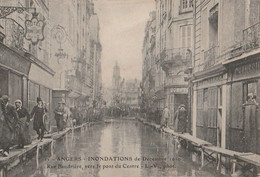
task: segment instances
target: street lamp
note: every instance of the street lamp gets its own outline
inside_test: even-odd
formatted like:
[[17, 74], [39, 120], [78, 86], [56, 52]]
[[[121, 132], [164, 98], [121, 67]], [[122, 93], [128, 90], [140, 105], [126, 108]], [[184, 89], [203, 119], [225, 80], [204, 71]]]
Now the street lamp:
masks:
[[58, 25], [57, 25], [53, 27], [51, 31], [53, 36], [57, 43], [59, 43], [59, 48], [57, 52], [56, 54], [55, 52], [55, 55], [57, 58], [58, 63], [60, 64], [63, 59], [68, 58], [68, 54], [64, 52], [64, 51], [61, 46], [63, 42], [64, 43], [65, 42], [67, 38], [67, 34], [65, 30], [62, 26]]

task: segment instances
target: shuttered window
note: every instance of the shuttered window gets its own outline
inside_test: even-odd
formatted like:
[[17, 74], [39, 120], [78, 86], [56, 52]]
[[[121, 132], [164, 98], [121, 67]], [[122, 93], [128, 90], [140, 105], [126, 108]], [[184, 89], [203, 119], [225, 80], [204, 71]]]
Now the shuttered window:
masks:
[[233, 83], [232, 86], [232, 93], [231, 110], [232, 108], [231, 115], [231, 128], [242, 129], [243, 127], [243, 110], [242, 103], [243, 97], [242, 83]]
[[203, 90], [198, 90], [197, 93], [197, 120], [196, 122], [197, 126], [203, 126]]

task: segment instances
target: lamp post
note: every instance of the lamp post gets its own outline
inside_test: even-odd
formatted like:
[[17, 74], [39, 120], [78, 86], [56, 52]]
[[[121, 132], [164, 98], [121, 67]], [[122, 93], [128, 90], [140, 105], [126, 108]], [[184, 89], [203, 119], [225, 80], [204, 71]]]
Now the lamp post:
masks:
[[67, 34], [65, 30], [62, 26], [58, 25], [57, 25], [53, 27], [51, 31], [53, 37], [59, 45], [59, 49], [58, 50], [55, 54], [55, 55], [57, 58], [57, 62], [60, 64], [63, 59], [68, 58], [68, 54], [64, 52], [64, 50], [62, 48], [62, 44], [66, 41], [67, 37]]

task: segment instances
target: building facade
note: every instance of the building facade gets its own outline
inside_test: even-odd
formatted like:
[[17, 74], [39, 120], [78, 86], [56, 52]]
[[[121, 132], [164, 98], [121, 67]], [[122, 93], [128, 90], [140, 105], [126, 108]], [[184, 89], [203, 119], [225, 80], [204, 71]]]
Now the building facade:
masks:
[[[0, 70], [0, 95], [9, 94], [11, 104], [17, 99], [21, 99], [30, 112], [36, 103], [36, 97], [41, 97], [46, 104], [51, 122], [55, 125], [52, 108], [56, 106], [58, 102], [64, 99], [68, 107], [72, 107], [76, 106], [84, 112], [93, 102], [94, 95], [101, 95], [101, 54], [102, 48], [99, 39], [99, 28], [97, 14], [94, 13], [94, 3], [90, 0], [55, 1], [43, 0], [15, 0], [11, 1], [5, 0], [0, 0], [0, 6], [9, 9], [16, 9], [6, 14], [4, 13], [8, 11], [1, 11], [0, 22], [0, 48], [1, 52], [0, 63], [1, 63]], [[36, 34], [43, 37], [35, 42], [35, 38], [28, 38], [25, 24], [35, 17], [43, 24], [43, 31], [42, 35]], [[93, 40], [97, 47], [93, 48]], [[94, 51], [95, 59], [91, 56]], [[95, 64], [91, 65], [93, 59]], [[91, 21], [92, 17], [96, 20]], [[60, 15], [61, 12], [65, 14]]]
[[142, 55], [143, 55], [142, 76], [142, 85], [141, 83], [142, 89], [142, 94], [143, 104], [142, 109], [146, 109], [147, 110], [155, 108], [157, 104], [155, 104], [155, 90], [156, 92], [155, 83], [157, 75], [156, 75], [158, 64], [154, 61], [156, 61], [156, 40], [155, 36], [156, 26], [156, 15], [155, 11], [154, 11], [150, 13], [150, 17], [146, 25], [145, 31], [145, 35], [143, 43]]
[[210, 142], [220, 147], [238, 151], [259, 153], [259, 114], [257, 110], [259, 99], [260, 89], [259, 80], [259, 38], [258, 34], [259, 30], [259, 11], [260, 3], [256, 0], [237, 1], [233, 0], [229, 1], [219, 0], [215, 1], [211, 0], [200, 0], [195, 2], [194, 18], [195, 22], [194, 37], [194, 48], [195, 52], [193, 64], [194, 64], [193, 71], [193, 135]]
[[[9, 95], [11, 104], [13, 104], [16, 99], [22, 100], [24, 106], [30, 111], [36, 104], [37, 97], [41, 97], [46, 104], [48, 111], [52, 113], [52, 102], [53, 80], [55, 74], [54, 70], [50, 67], [51, 56], [50, 55], [50, 29], [49, 25], [50, 21], [49, 14], [49, 5], [48, 1], [35, 1], [31, 0], [21, 1], [11, 1], [1, 0], [0, 5], [8, 8], [13, 7], [22, 7], [21, 10], [14, 11], [9, 14], [1, 13], [0, 24], [0, 34], [1, 38], [0, 45], [1, 54], [0, 61], [0, 95]], [[41, 20], [45, 25], [43, 29], [44, 39], [39, 41], [26, 40], [24, 36], [26, 32], [25, 21], [27, 20], [31, 21], [34, 16], [37, 20]], [[30, 126], [30, 130], [32, 131], [32, 126]]]
[[[147, 26], [152, 25], [151, 29], [153, 29], [152, 37], [147, 37], [151, 33], [148, 26], [146, 29], [145, 34], [143, 52], [143, 82], [142, 80], [144, 96], [149, 92], [151, 102], [155, 103], [155, 107], [162, 111], [165, 106], [169, 107], [171, 121], [179, 105], [183, 104], [188, 108], [188, 83], [185, 79], [187, 76], [185, 71], [192, 65], [193, 45], [193, 5], [192, 1], [187, 1], [183, 0], [179, 1], [163, 0], [155, 0], [156, 10], [152, 19], [149, 19]], [[149, 89], [153, 91], [152, 93], [148, 91], [148, 86], [154, 84], [154, 87]], [[152, 76], [152, 79], [146, 76]]]
[[[57, 73], [55, 76], [55, 89], [53, 97], [54, 102], [58, 103], [61, 99], [65, 99], [68, 107], [77, 107], [83, 111], [89, 107], [97, 97], [101, 95], [101, 45], [99, 41], [99, 28], [97, 15], [94, 11], [94, 3], [89, 0], [75, 0], [71, 1], [65, 1], [61, 3], [61, 1], [50, 1], [51, 17], [53, 21], [52, 34], [52, 42], [53, 46], [51, 48], [53, 59], [52, 65]], [[63, 11], [67, 12], [62, 17], [58, 14]]]

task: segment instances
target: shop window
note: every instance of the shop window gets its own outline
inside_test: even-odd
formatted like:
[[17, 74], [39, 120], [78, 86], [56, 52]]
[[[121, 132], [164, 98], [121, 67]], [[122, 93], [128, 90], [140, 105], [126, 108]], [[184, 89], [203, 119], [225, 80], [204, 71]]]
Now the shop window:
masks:
[[248, 101], [248, 96], [251, 95], [256, 97], [257, 95], [257, 83], [258, 85], [257, 81], [252, 81], [254, 82], [249, 82], [244, 84], [243, 87], [243, 103], [246, 103], [247, 99]]
[[204, 110], [207, 110], [207, 106], [209, 105], [207, 105], [208, 99], [208, 89], [204, 89], [203, 92], [203, 100]]
[[202, 125], [203, 127], [203, 90], [198, 90], [197, 93], [197, 118], [196, 125], [201, 127]]

